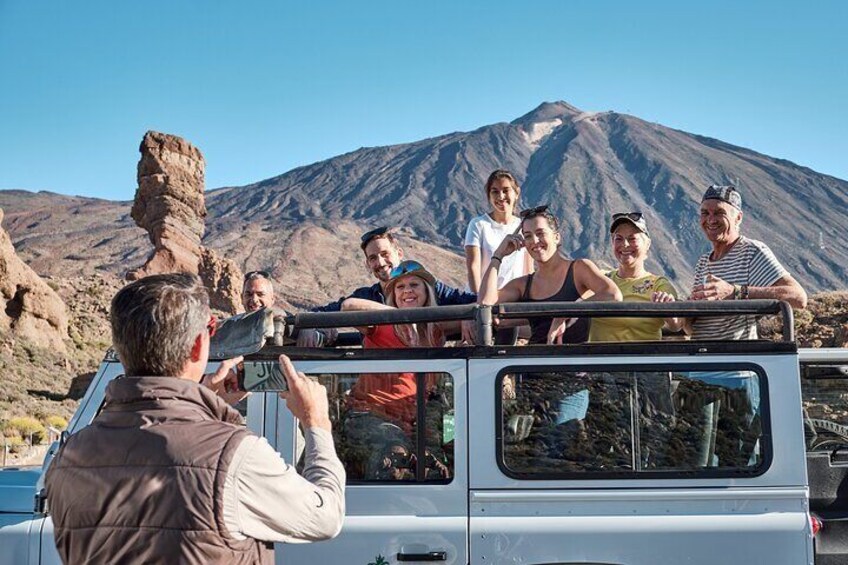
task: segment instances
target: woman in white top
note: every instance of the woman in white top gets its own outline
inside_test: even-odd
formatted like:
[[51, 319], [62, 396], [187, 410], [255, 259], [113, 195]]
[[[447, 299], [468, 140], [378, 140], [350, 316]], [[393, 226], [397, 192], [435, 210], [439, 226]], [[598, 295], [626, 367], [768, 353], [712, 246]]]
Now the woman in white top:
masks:
[[[516, 208], [520, 195], [520, 187], [511, 173], [506, 170], [498, 169], [490, 174], [485, 186], [487, 196], [491, 209], [488, 213], [476, 217], [471, 220], [466, 231], [465, 246], [469, 290], [478, 294], [483, 274], [488, 267], [493, 254], [507, 236], [516, 232], [521, 224], [521, 220], [516, 214]], [[515, 278], [521, 277], [532, 272], [532, 259], [523, 247], [520, 251], [503, 257], [498, 276], [497, 284], [499, 289]], [[495, 344], [506, 345], [514, 344], [518, 334], [517, 328], [503, 328], [496, 333]]]
[[[487, 197], [492, 210], [487, 213], [476, 217], [471, 220], [466, 231], [465, 246], [468, 280], [468, 287], [471, 292], [479, 292], [482, 275], [487, 269], [493, 253], [498, 247], [507, 235], [514, 233], [520, 225], [520, 219], [515, 213], [520, 194], [520, 187], [509, 171], [499, 169], [491, 173], [485, 185]], [[532, 261], [523, 248], [520, 252], [504, 257], [499, 273], [498, 282], [499, 289], [511, 280], [529, 274], [532, 270]]]

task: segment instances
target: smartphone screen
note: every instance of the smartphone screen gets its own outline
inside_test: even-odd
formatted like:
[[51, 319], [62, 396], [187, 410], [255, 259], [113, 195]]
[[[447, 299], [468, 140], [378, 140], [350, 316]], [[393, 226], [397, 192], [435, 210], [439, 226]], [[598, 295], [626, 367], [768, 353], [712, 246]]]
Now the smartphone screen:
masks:
[[280, 392], [288, 390], [287, 382], [277, 361], [244, 361], [244, 376], [243, 387], [245, 391], [252, 392]]

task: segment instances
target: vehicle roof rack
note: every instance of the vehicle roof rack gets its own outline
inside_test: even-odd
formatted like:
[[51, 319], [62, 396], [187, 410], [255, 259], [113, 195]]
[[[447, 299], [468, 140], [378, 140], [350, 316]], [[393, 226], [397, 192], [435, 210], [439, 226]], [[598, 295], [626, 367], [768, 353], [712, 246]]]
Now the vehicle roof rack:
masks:
[[[746, 300], [742, 301], [683, 301], [671, 303], [583, 302], [508, 303], [491, 306], [465, 305], [349, 312], [308, 312], [284, 315], [270, 308], [231, 317], [221, 321], [217, 332], [210, 342], [210, 358], [225, 359], [256, 353], [267, 345], [282, 346], [296, 331], [312, 328], [344, 328], [377, 325], [453, 321], [475, 321], [479, 344], [485, 347], [493, 345], [493, 318], [514, 319], [525, 319], [541, 317], [681, 317], [753, 315], [757, 316], [781, 314], [783, 326], [782, 341], [794, 345], [795, 340], [792, 308], [785, 302], [770, 300]], [[354, 345], [343, 340], [337, 346]], [[588, 344], [587, 347], [601, 347], [603, 344]], [[694, 343], [708, 343], [700, 340]]]
[[361, 326], [472, 320], [476, 322], [478, 335], [482, 343], [492, 345], [492, 318], [497, 317], [507, 319], [523, 319], [545, 317], [680, 317], [746, 315], [764, 316], [780, 314], [782, 318], [783, 341], [795, 342], [793, 311], [787, 302], [773, 300], [741, 300], [736, 301], [682, 301], [669, 303], [613, 302], [555, 302], [505, 303], [492, 306], [464, 305], [349, 312], [305, 312], [286, 316], [285, 324], [296, 329], [357, 327]]

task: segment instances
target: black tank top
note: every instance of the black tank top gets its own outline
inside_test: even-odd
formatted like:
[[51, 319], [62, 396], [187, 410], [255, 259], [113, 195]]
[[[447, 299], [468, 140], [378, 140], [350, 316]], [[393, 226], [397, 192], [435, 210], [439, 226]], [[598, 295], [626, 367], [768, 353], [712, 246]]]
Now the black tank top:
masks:
[[[563, 302], [576, 301], [580, 296], [573, 281], [573, 274], [574, 260], [569, 266], [563, 285], [559, 291], [550, 297], [542, 299], [534, 299], [530, 297], [531, 287], [535, 273], [529, 275], [524, 291], [518, 302]], [[579, 318], [575, 324], [568, 328], [563, 336], [563, 343], [580, 343], [588, 341], [590, 318]], [[551, 325], [554, 317], [549, 318], [531, 318], [530, 323], [532, 331], [530, 344], [546, 344]]]

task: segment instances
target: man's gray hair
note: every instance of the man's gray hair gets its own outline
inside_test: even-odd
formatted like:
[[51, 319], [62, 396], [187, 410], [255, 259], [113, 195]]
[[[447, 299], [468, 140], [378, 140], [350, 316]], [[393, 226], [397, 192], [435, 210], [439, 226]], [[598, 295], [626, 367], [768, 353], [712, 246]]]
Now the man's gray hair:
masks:
[[270, 278], [270, 276], [267, 272], [263, 271], [253, 271], [246, 274], [245, 276], [243, 288], [246, 287], [248, 282], [255, 280], [260, 280], [267, 281], [270, 291], [273, 292], [273, 282]]
[[134, 282], [121, 289], [112, 299], [110, 314], [113, 344], [127, 376], [179, 376], [190, 356], [196, 337], [205, 330], [210, 316], [208, 293], [196, 276], [188, 274], [163, 274], [149, 276]]

